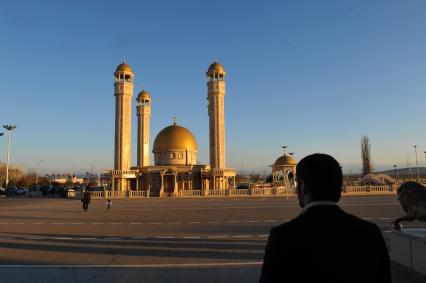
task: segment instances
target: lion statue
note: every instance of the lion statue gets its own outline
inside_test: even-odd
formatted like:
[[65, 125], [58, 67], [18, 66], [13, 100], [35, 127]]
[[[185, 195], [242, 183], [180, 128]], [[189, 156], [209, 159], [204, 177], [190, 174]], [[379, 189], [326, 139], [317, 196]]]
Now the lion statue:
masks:
[[412, 221], [417, 220], [422, 221], [426, 221], [426, 187], [421, 184], [417, 182], [411, 181], [402, 183], [397, 190], [398, 199], [403, 209], [407, 214], [394, 220], [392, 224], [395, 229], [401, 229], [401, 225], [400, 222], [405, 221]]

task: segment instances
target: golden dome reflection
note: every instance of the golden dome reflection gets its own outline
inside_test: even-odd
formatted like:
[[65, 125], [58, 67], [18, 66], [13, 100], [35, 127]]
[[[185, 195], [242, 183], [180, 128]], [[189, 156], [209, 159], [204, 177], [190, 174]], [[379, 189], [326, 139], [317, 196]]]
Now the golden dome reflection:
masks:
[[174, 123], [174, 124], [165, 128], [159, 132], [155, 139], [153, 147], [153, 152], [159, 151], [178, 150], [180, 149], [195, 152], [197, 151], [197, 145], [196, 140], [192, 133], [187, 129]]

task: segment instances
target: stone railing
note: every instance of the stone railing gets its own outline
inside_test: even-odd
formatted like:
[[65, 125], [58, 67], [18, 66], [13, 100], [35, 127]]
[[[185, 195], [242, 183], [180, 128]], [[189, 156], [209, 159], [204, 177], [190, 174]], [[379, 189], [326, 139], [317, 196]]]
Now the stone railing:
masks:
[[235, 190], [231, 190], [231, 195], [244, 196], [249, 196], [250, 194], [250, 190], [248, 189], [233, 189]]
[[103, 197], [106, 198], [123, 198], [127, 196], [127, 192], [123, 191], [104, 191]]
[[104, 197], [104, 192], [102, 191], [94, 191], [92, 192], [91, 193], [91, 197], [94, 198], [104, 198], [105, 196]]
[[136, 178], [134, 177], [138, 176], [139, 171], [137, 170], [111, 170], [110, 173], [113, 176], [123, 176], [123, 178]]
[[296, 193], [295, 188], [280, 187], [276, 187], [278, 188], [275, 188], [275, 195], [295, 195]]
[[[222, 197], [237, 196], [246, 197], [281, 196], [295, 196], [296, 192], [295, 188], [287, 187], [252, 187], [248, 189], [237, 189], [215, 190], [182, 190], [175, 193], [171, 193], [163, 196], [172, 197]], [[342, 191], [342, 195], [375, 195], [396, 194], [395, 185], [384, 185], [382, 186], [345, 186]], [[131, 191], [127, 192], [115, 191], [95, 191], [90, 193], [93, 199], [108, 198], [145, 198], [149, 197], [148, 191]], [[80, 191], [68, 191], [67, 198], [81, 198], [82, 192]]]
[[142, 198], [147, 197], [149, 196], [148, 191], [130, 191], [129, 197], [132, 198]]
[[[125, 197], [134, 198], [141, 198], [148, 197], [148, 195], [147, 191], [132, 191], [128, 192], [122, 191], [92, 191], [91, 194], [91, 198], [93, 199], [114, 198], [127, 198]], [[68, 191], [67, 198], [71, 198], [78, 199], [82, 197], [82, 191]]]
[[183, 197], [199, 197], [203, 196], [202, 191], [200, 190], [181, 190], [180, 192], [179, 190], [178, 196]]
[[204, 194], [204, 196], [228, 196], [230, 194], [230, 190], [206, 190]]
[[369, 185], [365, 186], [345, 186], [343, 190], [343, 194], [394, 194], [396, 193], [395, 186], [391, 185], [374, 186], [370, 186]]
[[263, 195], [267, 196], [268, 195], [272, 195], [273, 193], [273, 188], [259, 188], [253, 187], [255, 188], [250, 188], [251, 194], [252, 195]]

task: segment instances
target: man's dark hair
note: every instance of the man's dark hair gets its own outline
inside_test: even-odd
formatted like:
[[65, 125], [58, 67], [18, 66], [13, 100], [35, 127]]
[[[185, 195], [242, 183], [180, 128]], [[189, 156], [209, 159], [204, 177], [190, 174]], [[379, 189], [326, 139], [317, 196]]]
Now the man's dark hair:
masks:
[[302, 159], [297, 165], [296, 171], [297, 179], [303, 182], [315, 200], [322, 200], [338, 202], [340, 200], [343, 177], [342, 170], [340, 165], [331, 155], [317, 153], [317, 154], [310, 155]]

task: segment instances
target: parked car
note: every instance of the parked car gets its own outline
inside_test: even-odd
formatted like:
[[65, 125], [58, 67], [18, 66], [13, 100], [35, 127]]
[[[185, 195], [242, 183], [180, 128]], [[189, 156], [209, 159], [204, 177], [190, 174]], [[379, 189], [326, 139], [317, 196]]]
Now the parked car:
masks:
[[237, 190], [242, 189], [249, 189], [249, 185], [247, 184], [242, 184], [236, 187]]
[[25, 195], [25, 193], [29, 191], [29, 189], [25, 187], [19, 187], [15, 190], [15, 194], [18, 195]]
[[31, 191], [40, 191], [42, 187], [43, 186], [37, 185], [33, 185], [30, 187]]
[[14, 195], [16, 194], [16, 190], [19, 189], [15, 186], [8, 186], [6, 189], [6, 194], [9, 195]]

